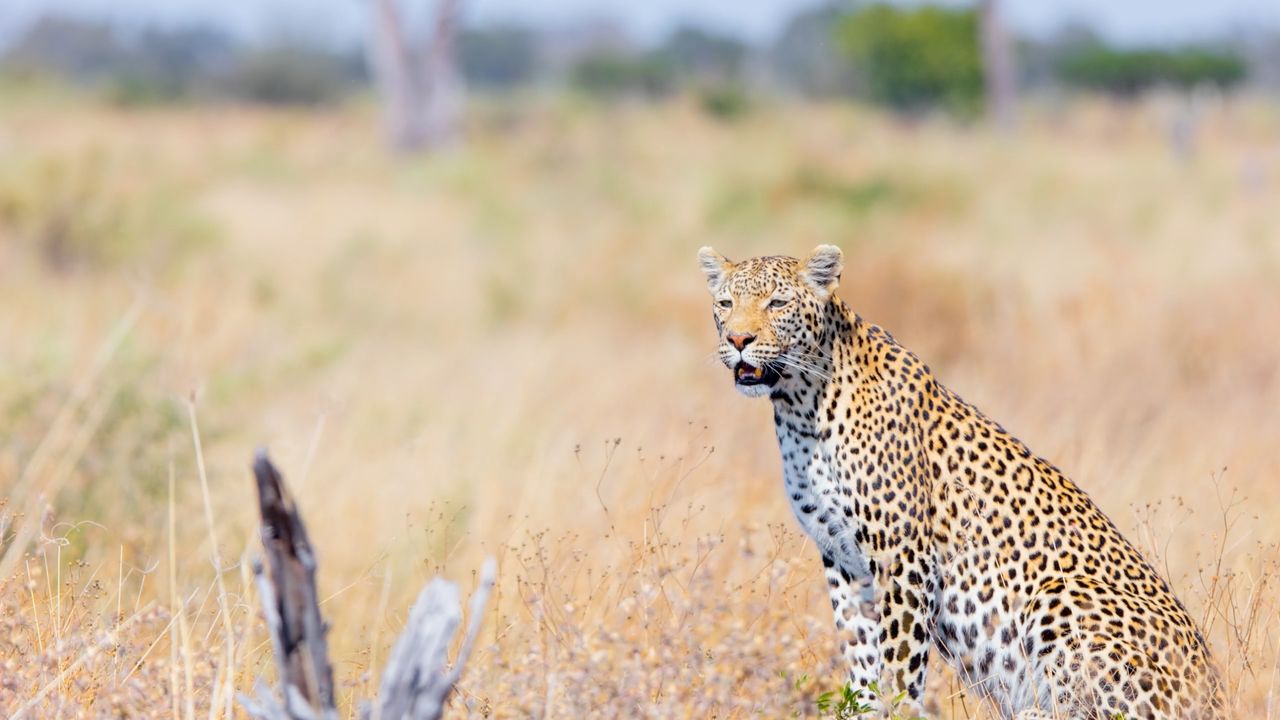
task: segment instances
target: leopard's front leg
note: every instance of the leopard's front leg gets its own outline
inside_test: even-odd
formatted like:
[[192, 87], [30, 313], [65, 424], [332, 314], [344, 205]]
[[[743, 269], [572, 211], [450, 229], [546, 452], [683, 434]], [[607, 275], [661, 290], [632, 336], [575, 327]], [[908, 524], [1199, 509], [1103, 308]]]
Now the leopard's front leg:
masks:
[[831, 553], [823, 553], [823, 561], [835, 622], [843, 656], [848, 666], [849, 681], [863, 703], [880, 711], [880, 699], [871, 690], [871, 685], [879, 683], [882, 664], [880, 649], [880, 607], [875, 598], [873, 578], [869, 575], [857, 576], [837, 562]]
[[872, 561], [870, 574], [855, 576], [828, 554], [823, 557], [837, 629], [841, 637], [843, 655], [848, 666], [850, 682], [864, 704], [881, 713], [885, 710], [884, 701], [903, 697], [901, 710], [921, 709], [925, 689], [928, 655], [932, 642], [932, 625], [936, 608], [935, 595], [936, 579], [926, 554], [908, 552], [881, 567]]
[[883, 567], [877, 568], [875, 562], [871, 562], [880, 601], [880, 646], [883, 663], [879, 688], [892, 699], [904, 694], [903, 706], [898, 711], [922, 711], [929, 652], [932, 646], [936, 609], [936, 591], [938, 579], [929, 553], [922, 548], [901, 550]]

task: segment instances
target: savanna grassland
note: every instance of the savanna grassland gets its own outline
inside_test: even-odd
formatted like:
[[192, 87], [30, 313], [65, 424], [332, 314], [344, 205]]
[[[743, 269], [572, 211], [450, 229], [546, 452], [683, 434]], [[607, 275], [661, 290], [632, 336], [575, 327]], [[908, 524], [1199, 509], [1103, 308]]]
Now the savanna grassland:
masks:
[[[1014, 140], [935, 119], [906, 124], [851, 106], [767, 106], [727, 124], [686, 103], [601, 107], [560, 100], [481, 102], [471, 109], [467, 144], [427, 159], [392, 159], [379, 145], [377, 116], [368, 106], [300, 113], [229, 108], [119, 109], [72, 97], [39, 95], [0, 102], [0, 498], [0, 716], [42, 717], [217, 717], [272, 664], [248, 565], [259, 549], [249, 459], [265, 444], [294, 486], [320, 555], [320, 580], [344, 716], [354, 716], [424, 580], [439, 572], [472, 589], [483, 556], [497, 556], [500, 581], [452, 712], [455, 717], [814, 717], [816, 696], [841, 684], [818, 557], [788, 516], [768, 405], [739, 397], [719, 364], [696, 249], [710, 243], [731, 258], [841, 244], [848, 260], [839, 294], [926, 359], [938, 377], [1069, 472], [1167, 574], [1212, 641], [1237, 718], [1280, 717], [1280, 206], [1280, 106], [1247, 98], [1205, 109], [1194, 156], [1171, 153], [1164, 104], [1077, 104], [1030, 110]], [[988, 716], [941, 667], [932, 676], [933, 714], [944, 719]]]

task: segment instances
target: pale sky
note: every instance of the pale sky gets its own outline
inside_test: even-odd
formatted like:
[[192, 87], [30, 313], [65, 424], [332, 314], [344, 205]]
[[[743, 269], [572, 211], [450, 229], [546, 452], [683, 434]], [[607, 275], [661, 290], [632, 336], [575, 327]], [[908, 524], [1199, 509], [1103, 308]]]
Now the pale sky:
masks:
[[[362, 36], [367, 0], [0, 0], [0, 38], [11, 35], [43, 12], [175, 23], [204, 20], [250, 35], [295, 32], [352, 41]], [[1072, 20], [1084, 21], [1115, 41], [1134, 44], [1188, 40], [1221, 35], [1240, 28], [1270, 27], [1280, 32], [1280, 0], [1003, 0], [1012, 24], [1021, 32], [1039, 35]], [[538, 26], [557, 26], [588, 19], [615, 19], [640, 39], [652, 39], [686, 21], [756, 41], [769, 40], [796, 10], [816, 4], [814, 0], [464, 0], [466, 20], [473, 24], [513, 19]], [[401, 0], [422, 4], [424, 0]]]

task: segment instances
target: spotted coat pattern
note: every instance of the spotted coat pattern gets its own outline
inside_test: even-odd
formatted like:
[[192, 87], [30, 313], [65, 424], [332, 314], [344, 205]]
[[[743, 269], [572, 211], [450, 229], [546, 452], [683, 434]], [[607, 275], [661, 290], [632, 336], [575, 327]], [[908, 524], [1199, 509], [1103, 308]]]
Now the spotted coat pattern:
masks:
[[1221, 685], [1200, 632], [1169, 586], [1085, 493], [1059, 470], [934, 378], [928, 367], [884, 330], [854, 315], [833, 293], [843, 264], [839, 248], [820, 245], [809, 258], [761, 257], [734, 264], [705, 247], [699, 255], [712, 294], [722, 362], [735, 371], [735, 383], [746, 395], [771, 397], [788, 499], [800, 524], [819, 548], [850, 679], [874, 707], [900, 692], [921, 708], [930, 649], [954, 667], [962, 680], [1006, 718], [1131, 718], [1206, 720], [1222, 717]]

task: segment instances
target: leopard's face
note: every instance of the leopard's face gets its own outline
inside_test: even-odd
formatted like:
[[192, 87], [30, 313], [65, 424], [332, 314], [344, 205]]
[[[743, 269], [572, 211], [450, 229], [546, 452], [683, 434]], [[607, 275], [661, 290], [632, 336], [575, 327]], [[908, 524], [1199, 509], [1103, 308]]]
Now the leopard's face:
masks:
[[733, 264], [709, 248], [703, 248], [699, 255], [712, 297], [714, 318], [720, 341], [718, 351], [719, 359], [732, 371], [736, 389], [750, 397], [768, 396], [774, 388], [799, 375], [814, 373], [825, 354], [819, 343], [824, 308], [835, 288], [842, 262], [840, 250], [832, 246], [821, 246], [805, 261], [780, 256], [755, 258]]

